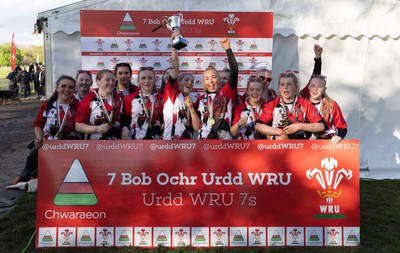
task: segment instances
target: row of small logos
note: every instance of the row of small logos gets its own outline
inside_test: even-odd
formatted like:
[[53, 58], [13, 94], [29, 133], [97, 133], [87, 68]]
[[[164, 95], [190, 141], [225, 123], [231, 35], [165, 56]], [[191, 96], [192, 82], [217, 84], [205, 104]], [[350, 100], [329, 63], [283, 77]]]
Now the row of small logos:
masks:
[[[90, 70], [94, 70], [107, 68], [112, 69], [120, 62], [125, 62], [130, 65], [134, 72], [142, 66], [151, 66], [157, 71], [162, 72], [167, 68], [171, 66], [171, 60], [167, 57], [161, 57], [160, 55], [136, 56], [133, 54], [120, 54], [116, 55], [108, 54], [93, 54], [88, 57], [84, 56], [83, 63], [84, 69]], [[209, 67], [213, 67], [217, 69], [228, 68], [228, 59], [224, 56], [196, 55], [183, 57], [179, 66], [182, 71], [189, 71], [193, 74], [200, 75], [205, 68]], [[263, 57], [259, 56], [255, 57], [250, 55], [251, 56], [237, 57], [237, 65], [242, 74], [243, 71], [257, 71], [259, 64], [265, 64], [267, 68], [270, 68], [270, 61], [271, 57], [267, 56]], [[246, 76], [239, 75], [238, 79], [245, 79]]]
[[[106, 144], [100, 143], [96, 144], [96, 150], [100, 151], [105, 150], [105, 151], [112, 150], [136, 150], [149, 149], [153, 151], [158, 150], [193, 150], [199, 146], [204, 150], [247, 150], [252, 148], [251, 143], [247, 142], [240, 142], [231, 141], [227, 142], [202, 142], [186, 142], [178, 143], [180, 142], [168, 143], [138, 143], [134, 142], [128, 143], [116, 143]], [[266, 150], [302, 150], [307, 142], [295, 142], [291, 143], [283, 142], [281, 143], [275, 143], [271, 144], [263, 143], [258, 143], [256, 147], [259, 151]], [[90, 143], [80, 143], [68, 142], [56, 144], [52, 144], [49, 142], [42, 145], [42, 150], [85, 150], [90, 148]], [[310, 146], [312, 150], [329, 150], [334, 149], [353, 150], [358, 149], [359, 145], [358, 143], [342, 143], [332, 144], [328, 143], [320, 144], [314, 143]]]
[[78, 227], [40, 227], [37, 236], [37, 247], [111, 247], [115, 246], [120, 247], [126, 246], [145, 247], [156, 247], [160, 246], [173, 247], [187, 246], [198, 247], [256, 247], [279, 246], [360, 246], [360, 227], [171, 227]]
[[[170, 38], [144, 38], [140, 39], [122, 38], [98, 38], [94, 42], [92, 38], [82, 38], [82, 51], [87, 52], [107, 52], [124, 51], [129, 52], [144, 51], [148, 50], [158, 52], [170, 52], [172, 46]], [[261, 39], [250, 38], [246, 39], [232, 39], [231, 44], [235, 52], [271, 52], [272, 40], [265, 38]], [[188, 46], [182, 49], [182, 51], [196, 51], [219, 52], [226, 52], [219, 44], [219, 39], [188, 38], [186, 40]], [[93, 46], [97, 44], [97, 47]]]

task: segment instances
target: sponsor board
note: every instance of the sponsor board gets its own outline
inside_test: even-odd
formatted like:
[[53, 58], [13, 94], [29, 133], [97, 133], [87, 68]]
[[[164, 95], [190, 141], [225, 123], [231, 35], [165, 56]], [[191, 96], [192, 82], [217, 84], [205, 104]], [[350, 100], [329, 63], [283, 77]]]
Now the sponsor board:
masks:
[[[155, 247], [162, 245], [169, 247], [191, 246], [200, 247], [292, 246], [356, 246], [360, 244], [359, 213], [359, 202], [358, 149], [348, 149], [349, 145], [358, 145], [358, 141], [342, 141], [343, 146], [337, 146], [333, 149], [313, 150], [313, 145], [326, 145], [327, 141], [202, 141], [95, 141], [46, 141], [47, 144], [66, 148], [39, 150], [39, 179], [47, 183], [38, 185], [37, 228], [36, 247], [105, 247], [122, 246]], [[59, 144], [84, 144], [86, 149], [71, 149]], [[103, 146], [115, 145], [124, 149], [104, 149]], [[258, 148], [262, 145], [277, 147], [273, 149]], [[130, 149], [129, 143], [134, 144], [138, 149]], [[154, 149], [154, 145], [168, 148]], [[293, 145], [301, 149], [292, 149]]]

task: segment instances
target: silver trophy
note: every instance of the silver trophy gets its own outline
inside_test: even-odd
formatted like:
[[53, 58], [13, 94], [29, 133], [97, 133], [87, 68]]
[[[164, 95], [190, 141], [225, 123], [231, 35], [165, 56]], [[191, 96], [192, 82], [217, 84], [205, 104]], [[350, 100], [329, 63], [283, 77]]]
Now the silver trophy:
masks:
[[[181, 23], [183, 20], [183, 14], [179, 12], [175, 15], [168, 18], [168, 22], [166, 22], [166, 25], [169, 30], [173, 32], [176, 32], [180, 30]], [[173, 38], [172, 43], [172, 47], [178, 50], [179, 50], [187, 46], [187, 43], [185, 39], [180, 35]]]

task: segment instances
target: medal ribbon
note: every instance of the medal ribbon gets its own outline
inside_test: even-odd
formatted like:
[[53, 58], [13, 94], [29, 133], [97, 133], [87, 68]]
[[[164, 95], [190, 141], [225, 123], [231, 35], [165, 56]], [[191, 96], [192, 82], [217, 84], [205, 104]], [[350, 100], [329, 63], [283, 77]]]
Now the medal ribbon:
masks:
[[[140, 92], [141, 100], [142, 100], [143, 108], [147, 117], [147, 119], [150, 129], [152, 125], [152, 120], [154, 112], [154, 110], [155, 98], [153, 94], [151, 95], [154, 99], [154, 102], [151, 101], [151, 97], [145, 99], [143, 96], [142, 92]], [[151, 109], [149, 108], [150, 106], [151, 108]]]
[[261, 105], [255, 107], [251, 106], [246, 100], [246, 104], [250, 107], [251, 115], [252, 118], [254, 123], [259, 119], [261, 111]]
[[187, 107], [185, 108], [186, 112], [186, 124], [184, 125], [189, 126], [190, 124], [191, 117], [190, 110], [188, 107]]
[[[185, 95], [183, 100], [184, 104], [184, 111], [186, 115], [186, 120], [185, 125], [187, 128], [190, 124], [190, 120], [191, 116], [190, 114], [190, 110], [186, 105], [186, 98]], [[174, 110], [174, 114], [173, 114], [174, 116], [177, 115]], [[175, 107], [174, 109], [175, 110]]]
[[285, 108], [286, 119], [287, 119], [292, 115], [295, 110], [295, 106], [297, 101], [297, 97], [296, 97], [293, 103], [293, 105], [291, 109], [292, 110], [288, 110], [288, 109], [287, 105], [283, 102], [283, 98], [281, 101], [282, 106]]
[[[98, 99], [100, 100], [102, 109], [104, 114], [105, 114], [107, 121], [112, 125], [113, 114], [113, 110], [109, 114], [106, 108], [102, 97], [95, 91], [95, 93]], [[113, 108], [113, 95], [111, 95], [111, 107]]]
[[62, 131], [66, 124], [66, 120], [70, 107], [70, 105], [68, 105], [67, 111], [66, 109], [62, 122], [61, 119], [61, 115], [60, 115], [58, 102], [56, 100], [56, 111], [57, 121], [57, 125], [58, 131], [56, 135], [57, 135], [62, 132]]
[[211, 96], [212, 95], [207, 95], [207, 110], [209, 114], [209, 119], [207, 120], [212, 120], [214, 117], [214, 105], [213, 100]]

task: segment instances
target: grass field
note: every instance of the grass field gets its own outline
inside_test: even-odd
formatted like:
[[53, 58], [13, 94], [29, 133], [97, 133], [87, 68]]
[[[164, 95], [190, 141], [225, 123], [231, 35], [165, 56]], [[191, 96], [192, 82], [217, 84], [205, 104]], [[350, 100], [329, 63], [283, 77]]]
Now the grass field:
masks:
[[[183, 247], [184, 248], [169, 248], [145, 249], [129, 247], [125, 248], [67, 249], [44, 249], [36, 250], [35, 252], [139, 252], [172, 253], [194, 252], [198, 253], [205, 252], [217, 253], [228, 252], [280, 252], [284, 253], [295, 252], [307, 253], [311, 252], [338, 253], [342, 253], [347, 252], [351, 253], [378, 252], [400, 252], [400, 217], [399, 213], [400, 205], [400, 197], [399, 193], [400, 185], [400, 180], [367, 181], [363, 180], [360, 184], [360, 191], [361, 205], [360, 209], [361, 225], [361, 246], [357, 247], [281, 247], [259, 248], [235, 248], [231, 249], [223, 248], [199, 249]], [[30, 239], [35, 230], [36, 210], [36, 194], [27, 194], [17, 202], [15, 209], [0, 222], [0, 252], [22, 252], [25, 247], [28, 249], [24, 252], [34, 252], [34, 238], [30, 243]]]
[[10, 67], [0, 67], [0, 90], [6, 90], [8, 89], [8, 85], [9, 81], [10, 80], [6, 79], [5, 78], [10, 71]]
[[11, 68], [9, 67], [0, 67], [0, 79], [5, 78], [7, 74], [11, 71]]
[[0, 90], [6, 90], [8, 89], [8, 85], [9, 81], [8, 79], [0, 79]]

